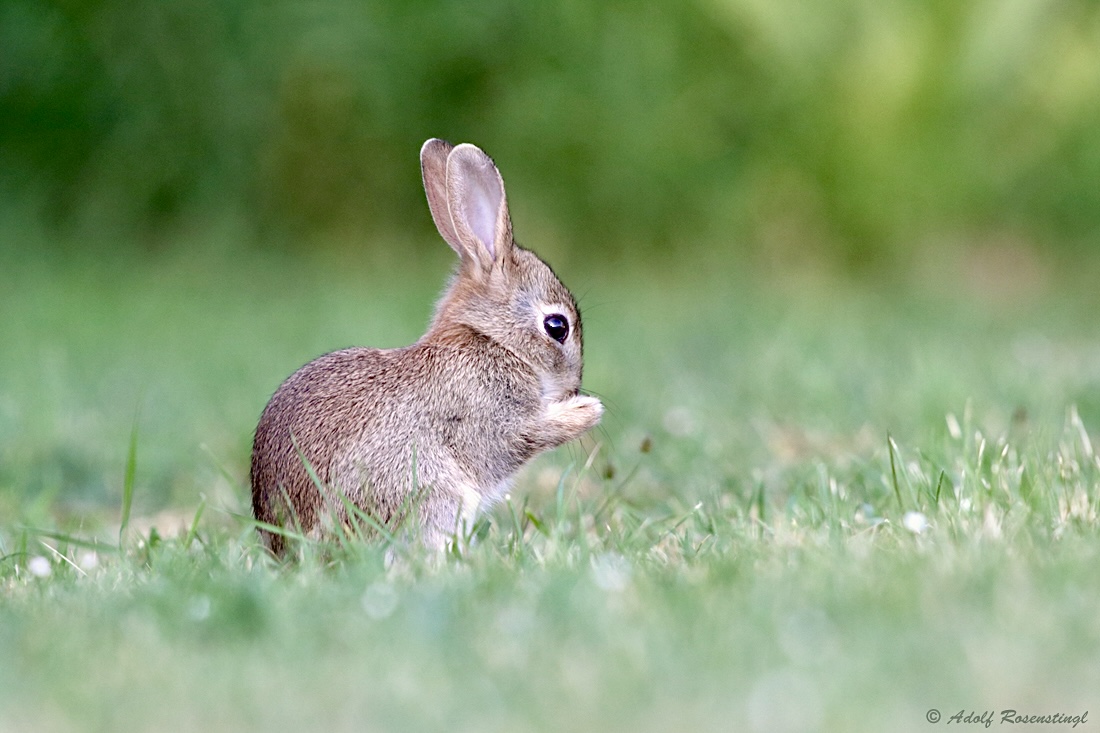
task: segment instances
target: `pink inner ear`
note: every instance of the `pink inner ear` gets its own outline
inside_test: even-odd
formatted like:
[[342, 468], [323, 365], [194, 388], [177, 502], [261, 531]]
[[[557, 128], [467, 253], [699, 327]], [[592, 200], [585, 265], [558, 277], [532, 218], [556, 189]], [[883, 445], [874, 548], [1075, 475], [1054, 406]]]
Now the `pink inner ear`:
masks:
[[466, 198], [465, 214], [469, 227], [491, 256], [495, 256], [495, 240], [497, 220], [503, 196], [498, 179], [491, 167], [479, 167], [477, 173], [468, 181], [469, 187]]

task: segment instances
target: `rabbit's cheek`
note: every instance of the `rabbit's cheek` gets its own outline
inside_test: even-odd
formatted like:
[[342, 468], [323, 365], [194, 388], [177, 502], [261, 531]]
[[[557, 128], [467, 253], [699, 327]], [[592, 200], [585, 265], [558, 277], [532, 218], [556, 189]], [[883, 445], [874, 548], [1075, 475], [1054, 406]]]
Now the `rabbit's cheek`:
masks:
[[549, 404], [563, 401], [569, 397], [575, 395], [577, 391], [568, 387], [559, 376], [550, 374], [544, 374], [540, 376], [541, 386], [541, 395], [543, 404]]

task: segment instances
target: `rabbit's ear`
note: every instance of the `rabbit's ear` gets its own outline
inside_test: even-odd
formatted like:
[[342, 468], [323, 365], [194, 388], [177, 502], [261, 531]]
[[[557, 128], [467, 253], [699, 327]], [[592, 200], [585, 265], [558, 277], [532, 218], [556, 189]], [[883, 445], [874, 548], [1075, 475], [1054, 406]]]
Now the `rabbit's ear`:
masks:
[[480, 149], [470, 144], [459, 144], [448, 155], [446, 170], [446, 186], [451, 220], [464, 258], [470, 258], [484, 271], [488, 271], [496, 261], [502, 259], [506, 251], [511, 245], [511, 229], [502, 177], [490, 158]]
[[458, 239], [450, 212], [447, 194], [447, 158], [454, 146], [444, 140], [432, 138], [426, 141], [422, 147], [420, 155], [423, 182], [432, 218], [439, 232], [446, 242], [461, 256], [465, 256], [464, 250]]

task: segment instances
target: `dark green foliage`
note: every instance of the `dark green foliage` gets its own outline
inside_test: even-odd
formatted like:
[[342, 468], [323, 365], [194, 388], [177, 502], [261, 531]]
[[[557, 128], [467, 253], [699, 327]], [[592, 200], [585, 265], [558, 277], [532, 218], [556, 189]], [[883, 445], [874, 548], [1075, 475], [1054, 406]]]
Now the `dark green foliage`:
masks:
[[416, 150], [429, 135], [476, 142], [498, 158], [520, 210], [520, 235], [586, 253], [705, 245], [785, 260], [808, 257], [850, 265], [903, 260], [915, 246], [970, 240], [1072, 245], [1092, 244], [1100, 222], [1100, 11], [1093, 3], [908, 2], [711, 0], [532, 4], [520, 0], [309, 3], [199, 0], [80, 3], [9, 0], [0, 7], [0, 195], [78, 233], [130, 232], [152, 242], [177, 229], [230, 216], [245, 223], [244, 233], [292, 245], [383, 230], [428, 231], [416, 169]]

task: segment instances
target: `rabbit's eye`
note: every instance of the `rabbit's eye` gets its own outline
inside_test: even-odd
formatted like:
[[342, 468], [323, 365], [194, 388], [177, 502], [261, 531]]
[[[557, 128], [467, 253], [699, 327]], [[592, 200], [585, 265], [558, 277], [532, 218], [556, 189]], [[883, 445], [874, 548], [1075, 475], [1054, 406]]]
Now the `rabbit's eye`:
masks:
[[543, 323], [544, 329], [548, 336], [560, 343], [564, 343], [569, 334], [569, 324], [568, 320], [565, 316], [558, 314], [552, 314], [545, 317]]

